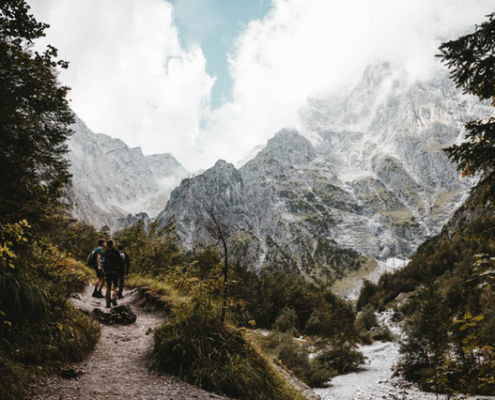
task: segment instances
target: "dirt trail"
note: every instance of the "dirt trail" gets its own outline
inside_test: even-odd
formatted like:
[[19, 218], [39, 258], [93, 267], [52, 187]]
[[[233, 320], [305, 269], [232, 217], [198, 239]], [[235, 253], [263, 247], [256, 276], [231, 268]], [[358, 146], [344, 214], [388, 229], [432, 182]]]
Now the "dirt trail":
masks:
[[[58, 376], [53, 376], [37, 384], [33, 389], [32, 399], [61, 399], [65, 400], [80, 399], [151, 399], [155, 400], [198, 399], [221, 399], [222, 397], [199, 389], [170, 376], [150, 372], [147, 367], [152, 347], [152, 334], [146, 334], [148, 330], [158, 326], [163, 320], [163, 316], [156, 313], [147, 312], [137, 305], [140, 297], [135, 289], [130, 292], [124, 292], [125, 298], [119, 301], [119, 305], [125, 304], [130, 305], [137, 316], [135, 324], [113, 326], [101, 325], [101, 338], [94, 351], [84, 362], [72, 366], [70, 370], [74, 370], [78, 376], [69, 379]], [[85, 292], [74, 299], [74, 304], [82, 310], [90, 312], [97, 307], [104, 307], [106, 300], [91, 298], [92, 288], [88, 288]]]

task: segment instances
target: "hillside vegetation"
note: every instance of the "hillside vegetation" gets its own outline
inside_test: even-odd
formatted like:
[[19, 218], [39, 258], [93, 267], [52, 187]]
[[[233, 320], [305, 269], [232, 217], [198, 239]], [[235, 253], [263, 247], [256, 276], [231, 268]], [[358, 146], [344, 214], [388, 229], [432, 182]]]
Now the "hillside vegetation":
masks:
[[57, 59], [57, 50], [50, 46], [42, 54], [33, 50], [34, 41], [43, 36], [47, 25], [37, 22], [31, 14], [25, 0], [0, 2], [0, 121], [0, 227], [0, 399], [18, 399], [27, 395], [30, 383], [37, 377], [57, 371], [69, 362], [80, 361], [93, 347], [98, 339], [99, 329], [88, 317], [73, 308], [68, 300], [72, 294], [85, 287], [91, 274], [79, 260], [98, 235], [93, 228], [69, 220], [60, 199], [65, 186], [70, 181], [65, 156], [67, 139], [71, 132], [68, 127], [74, 121], [66, 97], [68, 89], [59, 84], [57, 78], [59, 68], [67, 68], [67, 63]]
[[[495, 395], [495, 269], [495, 183], [495, 121], [493, 117], [486, 120], [472, 121], [466, 124], [467, 140], [461, 144], [446, 149], [451, 159], [456, 162], [463, 176], [479, 174], [482, 178], [468, 200], [457, 212], [440, 234], [423, 244], [406, 267], [396, 273], [383, 275], [376, 285], [366, 281], [357, 304], [359, 309], [370, 303], [379, 309], [393, 306], [406, 317], [406, 336], [401, 347], [402, 358], [400, 369], [405, 377], [432, 391], [451, 394], [459, 393]], [[443, 44], [440, 48], [444, 62], [453, 70], [451, 76], [457, 86], [483, 100], [490, 100], [495, 107], [495, 68], [493, 64], [495, 43], [495, 14], [491, 14], [473, 33]]]
[[[206, 389], [238, 398], [297, 398], [298, 394], [286, 384], [273, 369], [265, 356], [247, 333], [256, 328], [274, 330], [272, 342], [280, 351], [285, 345], [285, 353], [264, 348], [283, 365], [311, 386], [323, 386], [334, 375], [354, 369], [363, 360], [356, 348], [359, 339], [355, 312], [351, 304], [341, 300], [329, 292], [316, 287], [299, 278], [283, 274], [264, 272], [257, 274], [235, 263], [229, 265], [228, 282], [224, 282], [224, 260], [215, 249], [208, 247], [184, 254], [178, 245], [173, 225], [161, 230], [153, 223], [147, 231], [141, 222], [114, 234], [117, 241], [125, 245], [133, 261], [134, 268], [129, 283], [153, 293], [159, 307], [170, 314], [170, 319], [156, 330], [154, 363], [156, 367]], [[295, 339], [296, 334], [315, 338], [324, 354], [310, 363]], [[292, 352], [300, 354], [311, 367], [303, 371], [288, 354]], [[222, 323], [222, 310], [226, 311], [226, 320]], [[279, 338], [283, 338], [283, 346], [278, 346]]]

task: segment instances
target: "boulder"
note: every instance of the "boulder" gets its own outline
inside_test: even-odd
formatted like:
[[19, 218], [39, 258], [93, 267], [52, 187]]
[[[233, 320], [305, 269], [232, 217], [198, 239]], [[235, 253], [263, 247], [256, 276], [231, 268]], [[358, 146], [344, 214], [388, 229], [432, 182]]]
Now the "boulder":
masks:
[[112, 308], [107, 311], [100, 308], [95, 308], [92, 313], [95, 318], [100, 322], [104, 324], [111, 325], [128, 325], [134, 323], [138, 317], [136, 315], [128, 305], [121, 305], [116, 307]]

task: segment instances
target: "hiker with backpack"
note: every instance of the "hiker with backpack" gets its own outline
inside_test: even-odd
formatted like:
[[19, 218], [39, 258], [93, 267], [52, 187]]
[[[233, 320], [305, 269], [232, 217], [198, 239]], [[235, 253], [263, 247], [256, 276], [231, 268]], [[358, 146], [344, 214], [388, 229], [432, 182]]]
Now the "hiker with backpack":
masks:
[[119, 271], [119, 280], [118, 284], [119, 288], [118, 294], [118, 298], [121, 299], [123, 298], [123, 289], [125, 278], [125, 276], [127, 276], [129, 272], [130, 263], [130, 259], [128, 255], [124, 250], [124, 246], [119, 244], [118, 248], [121, 258], [123, 262]]
[[108, 240], [106, 248], [104, 252], [105, 266], [105, 277], [107, 286], [106, 295], [106, 308], [110, 308], [111, 304], [117, 307], [117, 296], [119, 289], [118, 283], [118, 279], [119, 271], [124, 267], [124, 263], [120, 254], [118, 250], [114, 246], [114, 240]]
[[103, 239], [99, 239], [97, 248], [96, 248], [89, 254], [87, 264], [91, 267], [95, 269], [96, 274], [97, 278], [95, 283], [94, 290], [92, 297], [100, 298], [104, 298], [101, 292], [105, 282], [105, 273], [103, 268], [104, 260], [103, 254], [103, 250], [106, 246], [106, 241]]

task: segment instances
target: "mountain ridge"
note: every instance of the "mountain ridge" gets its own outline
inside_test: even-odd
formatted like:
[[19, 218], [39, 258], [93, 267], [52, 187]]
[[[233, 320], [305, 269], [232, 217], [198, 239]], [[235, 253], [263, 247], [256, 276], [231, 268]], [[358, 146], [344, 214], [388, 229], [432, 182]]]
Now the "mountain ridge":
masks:
[[428, 82], [411, 83], [403, 71], [396, 72], [387, 64], [371, 68], [364, 74], [362, 82], [347, 95], [340, 98], [311, 100], [300, 114], [307, 132], [312, 132], [312, 141], [294, 129], [283, 129], [251, 160], [238, 169], [231, 165], [226, 173], [224, 164], [217, 164], [202, 175], [182, 184], [172, 192], [171, 201], [156, 220], [162, 225], [173, 220], [183, 243], [189, 248], [211, 241], [205, 229], [208, 219], [204, 204], [215, 200], [218, 215], [222, 216], [231, 228], [231, 246], [250, 267], [280, 268], [306, 276], [309, 280], [331, 283], [350, 272], [369, 266], [376, 260], [385, 261], [390, 258], [407, 259], [425, 239], [438, 232], [454, 211], [466, 198], [473, 181], [463, 180], [442, 150], [462, 135], [463, 121], [489, 113], [488, 108], [455, 90], [446, 75]]

